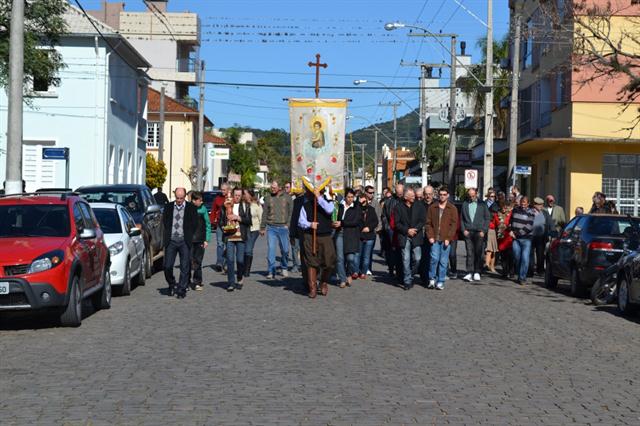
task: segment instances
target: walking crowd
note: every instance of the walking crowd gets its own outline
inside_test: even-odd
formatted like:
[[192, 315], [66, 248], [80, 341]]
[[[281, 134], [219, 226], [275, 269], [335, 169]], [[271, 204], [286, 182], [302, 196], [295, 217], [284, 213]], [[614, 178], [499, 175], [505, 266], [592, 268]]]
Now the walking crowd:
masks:
[[[410, 290], [417, 281], [431, 289], [444, 290], [446, 280], [459, 278], [457, 266], [457, 244], [462, 240], [466, 254], [466, 268], [461, 280], [478, 283], [485, 274], [498, 274], [523, 286], [535, 274], [544, 274], [546, 244], [559, 234], [567, 221], [565, 212], [552, 195], [530, 199], [515, 186], [507, 193], [490, 189], [482, 200], [475, 188], [468, 189], [463, 203], [454, 202], [447, 186], [415, 188], [397, 184], [393, 190], [385, 188], [379, 201], [372, 186], [347, 189], [343, 195], [334, 194], [330, 187], [294, 195], [288, 182], [282, 188], [275, 180], [262, 200], [252, 189], [231, 188], [223, 184], [209, 211], [203, 203], [203, 193], [176, 188], [173, 202], [162, 200], [165, 205], [163, 216], [165, 257], [164, 270], [170, 294], [184, 299], [189, 288], [197, 291], [203, 289], [202, 261], [212, 236], [216, 237], [216, 262], [212, 269], [226, 274], [226, 291], [242, 290], [244, 278], [251, 275], [255, 242], [261, 236], [266, 236], [268, 249], [266, 279], [288, 278], [290, 260], [292, 272], [301, 273], [311, 299], [320, 294], [326, 296], [332, 283], [341, 288], [349, 287], [357, 280], [367, 280], [372, 274], [372, 263], [376, 241], [380, 242], [379, 254], [384, 260], [390, 275], [403, 290]], [[589, 213], [617, 213], [614, 203], [607, 201], [604, 194], [596, 192]], [[174, 278], [174, 265], [179, 255], [180, 280]], [[574, 214], [585, 214], [579, 206]]]

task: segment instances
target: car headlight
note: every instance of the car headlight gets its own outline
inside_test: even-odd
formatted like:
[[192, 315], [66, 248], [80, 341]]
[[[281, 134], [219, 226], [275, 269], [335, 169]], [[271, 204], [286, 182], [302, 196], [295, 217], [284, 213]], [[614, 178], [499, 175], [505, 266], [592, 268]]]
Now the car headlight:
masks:
[[28, 272], [29, 274], [41, 272], [51, 269], [60, 264], [61, 264], [64, 258], [64, 252], [61, 250], [56, 250], [45, 254], [37, 258], [33, 261], [29, 267]]
[[123, 243], [120, 240], [109, 247], [109, 251], [111, 256], [114, 256], [122, 252], [124, 247]]

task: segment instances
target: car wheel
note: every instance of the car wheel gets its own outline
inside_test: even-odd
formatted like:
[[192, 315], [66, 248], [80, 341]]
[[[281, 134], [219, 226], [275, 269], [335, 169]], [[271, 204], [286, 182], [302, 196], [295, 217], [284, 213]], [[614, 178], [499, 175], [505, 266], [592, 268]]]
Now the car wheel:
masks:
[[552, 289], [557, 287], [558, 282], [558, 278], [554, 276], [551, 268], [551, 263], [548, 258], [545, 261], [545, 274], [544, 279], [545, 287], [549, 289]]
[[124, 278], [122, 286], [119, 287], [118, 292], [118, 296], [129, 296], [131, 292], [131, 286], [130, 265], [129, 267], [130, 260], [128, 259], [125, 267]]
[[584, 287], [580, 281], [578, 271], [576, 268], [572, 268], [571, 272], [570, 281], [571, 286], [570, 288], [570, 292], [573, 297], [577, 297], [579, 298], [584, 296]]
[[79, 278], [76, 274], [72, 280], [71, 285], [69, 301], [60, 317], [60, 322], [62, 326], [69, 327], [77, 327], [81, 325], [82, 317], [82, 297]]
[[142, 259], [140, 269], [135, 279], [135, 284], [138, 286], [144, 286], [146, 282], [146, 272], [145, 270], [147, 262], [147, 258], [148, 258], [146, 250], [144, 250], [142, 254]]
[[145, 249], [145, 253], [146, 255], [145, 259], [144, 268], [145, 278], [151, 278], [153, 274], [153, 254], [151, 250]]
[[619, 311], [623, 315], [630, 315], [636, 313], [638, 310], [638, 306], [630, 303], [629, 300], [630, 294], [628, 281], [624, 278], [620, 283], [618, 289], [618, 294], [617, 303]]
[[110, 271], [107, 267], [103, 274], [103, 286], [101, 290], [94, 295], [93, 303], [95, 310], [104, 309], [108, 309], [111, 307], [112, 293], [112, 289], [110, 275]]
[[600, 306], [608, 304], [613, 302], [615, 297], [616, 292], [616, 288], [615, 284], [611, 283], [608, 285], [601, 279], [603, 278], [598, 278], [594, 284], [591, 290], [591, 300], [594, 306]]

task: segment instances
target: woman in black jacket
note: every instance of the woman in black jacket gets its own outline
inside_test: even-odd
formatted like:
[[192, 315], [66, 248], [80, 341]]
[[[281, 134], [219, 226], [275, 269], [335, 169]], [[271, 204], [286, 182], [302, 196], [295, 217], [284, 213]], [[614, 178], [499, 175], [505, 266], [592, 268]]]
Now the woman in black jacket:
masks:
[[360, 232], [360, 252], [358, 257], [359, 271], [359, 279], [366, 279], [367, 274], [371, 272], [371, 256], [373, 246], [375, 243], [376, 236], [375, 231], [378, 225], [378, 218], [376, 213], [374, 207], [370, 205], [367, 197], [365, 193], [362, 193], [359, 197], [359, 202], [362, 209], [363, 222], [363, 226]]
[[[235, 188], [232, 193], [232, 198], [227, 200], [221, 210], [220, 219], [220, 226], [222, 226], [226, 248], [227, 270], [227, 276], [228, 280], [227, 291], [241, 290], [243, 285], [244, 269], [245, 246], [248, 239], [252, 223], [250, 206], [247, 202], [242, 202], [242, 188]], [[233, 268], [237, 265], [237, 271]], [[229, 208], [230, 214], [226, 213]]]
[[[342, 203], [338, 206], [336, 220], [333, 224], [335, 231], [335, 240], [337, 259], [337, 272], [341, 288], [351, 284], [352, 280], [358, 278], [358, 266], [356, 262], [356, 257], [360, 250], [360, 230], [362, 227], [362, 218], [361, 209], [355, 201], [355, 193], [350, 189], [345, 190], [345, 197]], [[344, 265], [346, 262], [346, 270]]]

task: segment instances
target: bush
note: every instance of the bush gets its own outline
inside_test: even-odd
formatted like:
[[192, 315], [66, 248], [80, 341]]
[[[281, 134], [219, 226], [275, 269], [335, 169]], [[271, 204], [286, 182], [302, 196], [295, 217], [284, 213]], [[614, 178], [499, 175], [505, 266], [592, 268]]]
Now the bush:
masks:
[[164, 161], [158, 161], [150, 154], [146, 154], [146, 176], [145, 180], [146, 184], [149, 188], [155, 188], [162, 187], [166, 180], [167, 174], [167, 170]]

